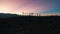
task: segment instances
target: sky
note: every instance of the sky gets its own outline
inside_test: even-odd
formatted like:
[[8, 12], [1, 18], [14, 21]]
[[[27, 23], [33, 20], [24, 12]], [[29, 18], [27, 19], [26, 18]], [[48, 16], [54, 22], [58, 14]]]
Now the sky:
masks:
[[6, 13], [17, 14], [21, 14], [22, 12], [27, 13], [34, 13], [47, 14], [60, 14], [60, 0], [0, 0], [0, 13]]

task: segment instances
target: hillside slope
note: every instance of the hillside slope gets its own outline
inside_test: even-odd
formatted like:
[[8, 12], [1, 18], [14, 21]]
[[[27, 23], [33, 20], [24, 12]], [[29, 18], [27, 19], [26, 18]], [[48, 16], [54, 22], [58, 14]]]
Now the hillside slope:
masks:
[[8, 18], [4, 19], [0, 19], [0, 33], [7, 34], [5, 33], [10, 34], [48, 34], [46, 33], [51, 34], [58, 34], [60, 30], [59, 26], [60, 26], [59, 22], [60, 24], [60, 17], [55, 17], [57, 16], [53, 17], [39, 17], [27, 16], [19, 16], [17, 17]]

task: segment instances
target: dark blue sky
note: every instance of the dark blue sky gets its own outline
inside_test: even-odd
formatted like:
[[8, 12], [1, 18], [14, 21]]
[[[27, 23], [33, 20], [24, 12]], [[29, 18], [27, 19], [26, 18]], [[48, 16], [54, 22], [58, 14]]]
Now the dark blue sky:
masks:
[[43, 1], [41, 2], [48, 6], [50, 6], [48, 9], [43, 12], [40, 13], [51, 14], [60, 14], [60, 0], [37, 0], [40, 1], [38, 2]]

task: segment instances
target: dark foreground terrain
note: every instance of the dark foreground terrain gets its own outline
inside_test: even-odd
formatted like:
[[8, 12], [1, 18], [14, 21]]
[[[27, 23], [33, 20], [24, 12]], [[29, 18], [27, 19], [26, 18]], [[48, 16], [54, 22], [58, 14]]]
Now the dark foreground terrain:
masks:
[[60, 30], [60, 16], [50, 17], [38, 17], [26, 16], [22, 16], [18, 17], [6, 18], [4, 19], [0, 18], [0, 34], [59, 34]]

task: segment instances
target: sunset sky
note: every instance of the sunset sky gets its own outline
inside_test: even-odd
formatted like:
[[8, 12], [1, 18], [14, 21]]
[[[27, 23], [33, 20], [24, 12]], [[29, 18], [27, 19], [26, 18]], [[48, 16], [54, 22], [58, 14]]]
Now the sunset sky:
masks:
[[60, 14], [60, 0], [0, 0], [0, 13], [8, 13], [17, 14], [21, 14], [22, 12], [29, 13], [30, 12], [43, 14]]

